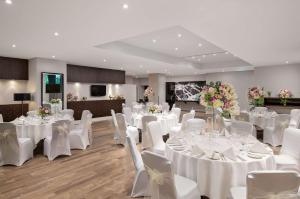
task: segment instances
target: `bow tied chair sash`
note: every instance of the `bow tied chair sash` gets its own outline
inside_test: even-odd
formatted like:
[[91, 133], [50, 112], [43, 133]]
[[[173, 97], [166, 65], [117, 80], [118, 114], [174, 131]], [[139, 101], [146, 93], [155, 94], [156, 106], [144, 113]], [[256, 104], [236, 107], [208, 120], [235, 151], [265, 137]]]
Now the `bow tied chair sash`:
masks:
[[152, 190], [151, 195], [153, 199], [161, 199], [160, 194], [160, 192], [159, 187], [164, 185], [171, 184], [172, 182], [172, 178], [171, 174], [167, 172], [163, 173], [155, 169], [151, 169], [151, 168], [145, 165], [145, 168], [148, 174], [149, 178], [149, 182], [150, 189], [148, 190]]
[[56, 129], [56, 133], [58, 134], [57, 137], [58, 138], [57, 143], [59, 147], [63, 147], [65, 144], [66, 139], [68, 139], [67, 137], [69, 133], [69, 126], [65, 123], [61, 124], [63, 125], [59, 125], [55, 127]]
[[280, 122], [279, 125], [279, 127], [283, 129], [288, 128], [289, 124], [289, 122], [287, 121], [283, 121], [285, 122]]
[[12, 129], [1, 129], [0, 132], [0, 152], [2, 153], [2, 157], [3, 159], [7, 158], [11, 159], [17, 159], [17, 158], [19, 155], [19, 145], [16, 134]]

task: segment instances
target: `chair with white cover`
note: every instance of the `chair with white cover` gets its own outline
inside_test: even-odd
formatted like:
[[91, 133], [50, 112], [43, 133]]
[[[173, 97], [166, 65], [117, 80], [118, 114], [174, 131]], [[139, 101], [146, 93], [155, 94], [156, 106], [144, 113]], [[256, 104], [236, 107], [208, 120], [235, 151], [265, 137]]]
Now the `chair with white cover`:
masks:
[[0, 116], [0, 123], [3, 123], [3, 117], [1, 113]]
[[85, 122], [83, 125], [83, 127], [78, 129], [74, 129], [70, 130], [69, 137], [70, 141], [70, 145], [71, 149], [80, 149], [84, 150], [90, 145], [89, 132], [91, 128], [92, 120], [92, 114], [88, 114], [84, 120]]
[[112, 109], [111, 108], [112, 122], [112, 123], [115, 129], [114, 135], [114, 139], [117, 145], [118, 143], [119, 145], [119, 138], [118, 127], [116, 117], [115, 111]]
[[250, 120], [250, 116], [248, 112], [243, 112], [241, 111], [239, 115], [235, 115], [234, 118], [235, 120], [249, 122]]
[[123, 109], [123, 113], [125, 116], [125, 120], [127, 125], [132, 125], [133, 123], [133, 117], [132, 112], [130, 107], [124, 107]]
[[71, 122], [68, 120], [61, 120], [52, 124], [52, 134], [51, 136], [47, 136], [45, 140], [44, 141], [44, 155], [47, 156], [50, 161], [54, 160], [57, 156], [62, 155], [66, 155], [70, 156], [71, 154], [69, 137], [70, 129]]
[[149, 133], [151, 137], [152, 144], [151, 149], [153, 152], [158, 153], [162, 155], [166, 154], [165, 153], [165, 148], [166, 146], [163, 140], [162, 135], [162, 130], [161, 123], [158, 121], [151, 121], [153, 122], [149, 122], [147, 126], [148, 128]]
[[255, 107], [254, 110], [255, 113], [260, 114], [265, 114], [267, 112], [268, 108], [266, 107]]
[[63, 109], [65, 110], [61, 110], [60, 112], [63, 118], [66, 119], [73, 120], [74, 112], [74, 110], [70, 109]]
[[152, 115], [146, 115], [142, 117], [142, 148], [144, 149], [148, 149], [146, 148], [152, 147], [152, 143], [151, 136], [148, 130], [147, 126], [149, 122], [153, 121], [157, 121], [157, 117]]
[[286, 114], [277, 114], [274, 119], [274, 123], [270, 126], [265, 127], [263, 135], [263, 142], [266, 143], [267, 143], [273, 146], [278, 146], [282, 144], [284, 130], [289, 126], [290, 115]]
[[124, 114], [118, 113], [114, 116], [116, 116], [116, 131], [118, 135], [117, 138], [118, 136], [117, 144], [121, 144], [121, 145], [125, 146], [126, 140], [126, 131], [136, 132], [134, 136], [137, 141], [138, 139], [138, 131], [136, 127], [131, 126], [127, 126], [126, 123]]
[[192, 132], [195, 133], [200, 134], [203, 129], [205, 129], [206, 123], [206, 121], [202, 119], [196, 118], [191, 119], [187, 120], [187, 130], [188, 132]]
[[248, 173], [247, 178], [247, 187], [235, 187], [231, 188], [231, 195], [233, 199], [254, 199], [258, 198], [265, 199], [271, 199], [275, 198], [280, 199], [294, 199], [299, 198], [298, 191], [300, 183], [300, 177], [299, 173], [291, 171], [275, 171], [271, 170], [269, 171], [255, 171]]
[[289, 128], [300, 128], [300, 109], [292, 109], [290, 115], [291, 118], [290, 119]]
[[136, 172], [135, 178], [134, 179], [133, 186], [131, 194], [131, 197], [135, 197], [148, 196], [147, 193], [148, 185], [149, 181], [148, 176], [144, 167], [144, 164], [140, 153], [136, 145], [135, 138], [131, 135], [127, 135], [126, 138], [127, 146], [131, 155], [134, 165]]
[[177, 119], [177, 123], [179, 123], [180, 120], [181, 110], [180, 108], [173, 107], [175, 108], [172, 108], [171, 112], [176, 115]]
[[33, 143], [32, 143], [30, 138], [17, 138], [16, 127], [14, 124], [10, 123], [0, 123], [0, 166], [10, 164], [10, 165], [21, 166], [25, 161], [30, 159], [33, 158]]
[[235, 121], [233, 120], [231, 124], [230, 129], [231, 134], [234, 134], [243, 136], [254, 135], [255, 131], [255, 129], [252, 123], [243, 121]]
[[183, 131], [187, 130], [187, 122], [189, 119], [193, 119], [194, 118], [194, 114], [192, 113], [187, 113], [183, 114], [181, 123], [180, 123], [175, 126], [171, 128], [170, 132], [170, 136], [174, 136], [179, 134], [181, 132], [185, 132]]
[[277, 166], [277, 170], [295, 170], [299, 172], [300, 170], [300, 142], [300, 129], [291, 128], [287, 128], [284, 132], [283, 139], [282, 147], [279, 155], [275, 155], [275, 161]]
[[200, 199], [200, 195], [199, 191], [197, 187], [197, 183], [187, 178], [178, 175], [174, 175], [173, 167], [170, 161], [164, 157], [158, 154], [153, 153], [149, 151], [143, 151], [142, 154], [142, 158], [144, 162], [145, 168], [149, 177], [150, 190], [150, 194], [153, 199]]
[[165, 112], [169, 112], [170, 107], [168, 103], [166, 102], [165, 101], [162, 105], [162, 111]]

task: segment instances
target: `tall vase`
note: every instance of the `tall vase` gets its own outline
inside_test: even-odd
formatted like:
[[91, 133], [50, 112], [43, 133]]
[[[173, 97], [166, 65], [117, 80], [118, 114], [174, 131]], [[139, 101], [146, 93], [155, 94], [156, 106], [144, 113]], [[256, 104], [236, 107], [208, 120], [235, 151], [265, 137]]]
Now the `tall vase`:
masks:
[[208, 133], [212, 134], [214, 132], [215, 126], [215, 111], [213, 107], [214, 106], [207, 106], [206, 109], [206, 114], [209, 115], [207, 122], [208, 124], [208, 129], [210, 132]]

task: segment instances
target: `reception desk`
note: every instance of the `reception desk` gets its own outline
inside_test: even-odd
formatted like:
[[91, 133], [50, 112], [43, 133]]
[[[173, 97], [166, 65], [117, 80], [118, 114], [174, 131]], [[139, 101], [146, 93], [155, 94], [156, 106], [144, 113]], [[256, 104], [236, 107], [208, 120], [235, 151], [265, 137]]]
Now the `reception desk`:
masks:
[[90, 110], [93, 115], [94, 119], [96, 117], [102, 117], [111, 116], [111, 109], [115, 110], [116, 113], [121, 113], [122, 111], [122, 103], [125, 103], [125, 100], [92, 100], [90, 101], [71, 101], [67, 102], [67, 108], [69, 109], [73, 109], [74, 111], [74, 116], [75, 120], [79, 120], [81, 117], [82, 111], [85, 110]]
[[265, 106], [272, 110], [276, 111], [277, 113], [284, 114], [289, 114], [291, 109], [300, 109], [300, 98], [289, 98], [287, 101], [287, 105], [285, 106], [282, 105], [280, 98], [271, 97], [267, 97], [263, 100], [265, 100]]

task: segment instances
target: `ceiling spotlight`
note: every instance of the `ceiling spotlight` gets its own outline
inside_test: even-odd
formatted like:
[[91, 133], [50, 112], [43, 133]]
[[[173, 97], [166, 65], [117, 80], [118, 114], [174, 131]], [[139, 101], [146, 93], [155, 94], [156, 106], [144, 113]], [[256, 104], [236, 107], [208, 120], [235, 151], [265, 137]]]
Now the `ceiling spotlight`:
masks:
[[286, 64], [289, 64], [289, 61], [285, 61]]
[[54, 32], [54, 36], [59, 36], [59, 33], [58, 32]]
[[107, 62], [106, 58], [105, 60], [104, 58], [103, 62]]
[[225, 54], [229, 54], [228, 50], [227, 52], [226, 50]]
[[178, 51], [178, 48], [176, 46], [175, 51]]
[[206, 56], [207, 55], [202, 55], [202, 58], [205, 58]]
[[202, 47], [202, 44], [200, 43], [199, 42], [198, 47]]
[[123, 70], [125, 68], [121, 67], [120, 69]]
[[180, 38], [182, 37], [182, 34], [178, 33], [180, 34], [177, 34], [177, 37]]
[[151, 40], [153, 41], [151, 42], [156, 43], [156, 40], [154, 39]]
[[53, 54], [52, 58], [54, 59], [55, 57]]
[[129, 8], [128, 4], [123, 4], [123, 6], [122, 6], [124, 10], [125, 10]]
[[198, 60], [199, 61], [201, 61], [200, 57]]
[[193, 59], [195, 59], [194, 55], [192, 58]]
[[218, 54], [213, 54], [213, 56], [216, 56]]
[[14, 48], [17, 46], [14, 44], [11, 46]]
[[5, 0], [5, 3], [8, 4], [12, 4], [12, 0]]

